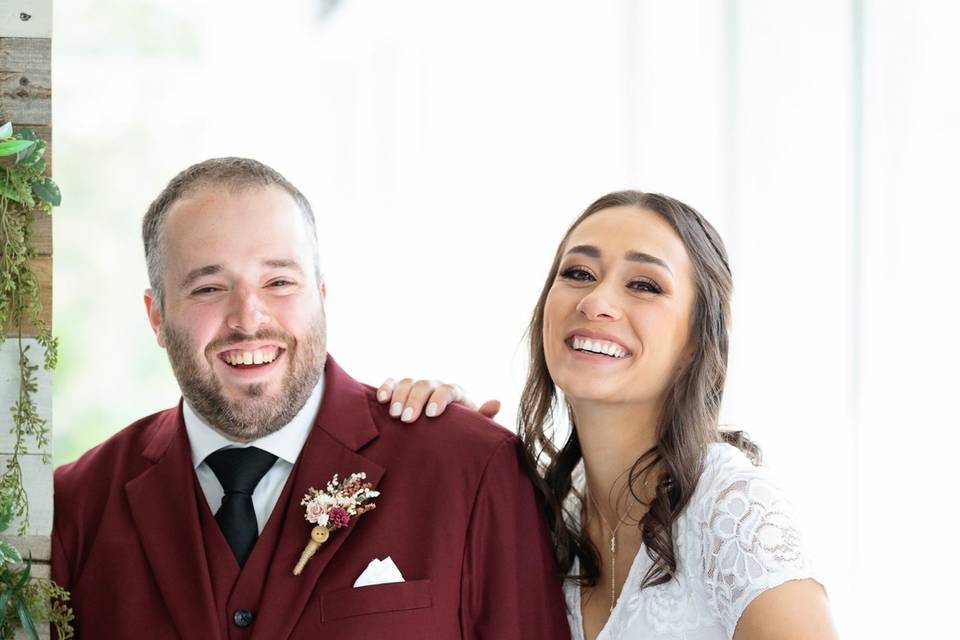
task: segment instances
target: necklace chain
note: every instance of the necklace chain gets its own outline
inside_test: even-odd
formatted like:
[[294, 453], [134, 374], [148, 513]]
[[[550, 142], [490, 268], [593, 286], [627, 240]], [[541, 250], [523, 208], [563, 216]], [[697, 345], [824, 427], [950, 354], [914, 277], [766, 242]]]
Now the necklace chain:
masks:
[[616, 600], [616, 534], [624, 520], [619, 518], [616, 527], [611, 527], [604, 517], [597, 502], [593, 496], [588, 486], [587, 489], [587, 494], [591, 501], [602, 523], [610, 532], [610, 542], [609, 547], [611, 555], [611, 574], [610, 597], [610, 614], [613, 611]]

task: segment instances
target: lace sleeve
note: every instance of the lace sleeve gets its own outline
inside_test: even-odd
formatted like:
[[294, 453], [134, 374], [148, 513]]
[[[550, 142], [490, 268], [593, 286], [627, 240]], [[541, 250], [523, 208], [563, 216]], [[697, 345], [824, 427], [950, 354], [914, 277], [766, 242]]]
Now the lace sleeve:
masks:
[[704, 511], [705, 519], [702, 525], [702, 547], [707, 598], [731, 638], [738, 620], [749, 603], [762, 592], [790, 580], [812, 577], [812, 569], [804, 554], [798, 533], [790, 513], [789, 505], [777, 487], [757, 469], [741, 470], [715, 484], [717, 491], [710, 491], [712, 499]]

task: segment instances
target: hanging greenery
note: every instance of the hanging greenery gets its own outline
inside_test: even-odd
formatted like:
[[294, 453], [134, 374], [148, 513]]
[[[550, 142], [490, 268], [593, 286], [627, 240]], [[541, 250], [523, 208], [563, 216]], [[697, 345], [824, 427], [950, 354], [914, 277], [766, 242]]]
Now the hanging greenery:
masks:
[[[30, 439], [42, 453], [44, 462], [49, 462], [49, 426], [38, 414], [34, 397], [37, 391], [36, 365], [28, 358], [29, 344], [24, 340], [23, 329], [25, 322], [33, 327], [35, 338], [44, 351], [44, 368], [51, 369], [57, 364], [57, 342], [43, 318], [39, 283], [31, 262], [37, 255], [32, 242], [32, 224], [37, 211], [49, 214], [61, 201], [59, 187], [45, 174], [44, 143], [30, 128], [14, 132], [11, 123], [0, 126], [0, 345], [5, 340], [8, 327], [16, 332], [19, 355], [19, 393], [11, 411], [14, 443], [0, 480], [0, 532], [6, 531], [15, 517], [19, 519], [18, 535], [25, 535], [29, 521], [29, 507], [22, 474], [21, 457], [27, 453]], [[0, 541], [0, 638], [12, 637], [13, 629], [22, 628], [30, 638], [38, 638], [35, 621], [52, 622], [62, 640], [72, 637], [72, 612], [66, 604], [69, 594], [49, 580], [30, 576], [32, 560], [23, 561], [20, 553], [10, 544]]]

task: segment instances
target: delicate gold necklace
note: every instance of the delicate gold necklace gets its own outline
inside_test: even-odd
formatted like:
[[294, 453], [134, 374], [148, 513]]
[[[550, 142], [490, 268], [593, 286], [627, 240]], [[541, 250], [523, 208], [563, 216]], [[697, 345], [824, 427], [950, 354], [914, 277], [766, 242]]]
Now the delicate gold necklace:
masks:
[[610, 600], [610, 614], [614, 610], [616, 598], [616, 533], [625, 520], [619, 519], [616, 527], [611, 527], [604, 517], [597, 502], [593, 496], [589, 488], [587, 488], [587, 494], [593, 504], [602, 523], [610, 532], [609, 546], [611, 555], [611, 577]]

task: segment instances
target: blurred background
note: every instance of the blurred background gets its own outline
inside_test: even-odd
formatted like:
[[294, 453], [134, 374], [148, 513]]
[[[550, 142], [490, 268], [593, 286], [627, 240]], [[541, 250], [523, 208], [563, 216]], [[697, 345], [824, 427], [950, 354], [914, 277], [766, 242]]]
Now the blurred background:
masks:
[[178, 401], [178, 388], [146, 321], [141, 298], [147, 283], [139, 234], [140, 216], [168, 179], [194, 161], [221, 155], [254, 156], [281, 171], [307, 194], [318, 213], [328, 300], [329, 350], [356, 377], [375, 384], [390, 375], [457, 380], [476, 400], [503, 399], [502, 423], [512, 427], [525, 369], [523, 331], [562, 232], [587, 204], [609, 190], [631, 188], [668, 193], [698, 208], [720, 229], [731, 255], [736, 287], [731, 367], [723, 420], [750, 433], [795, 501], [844, 638], [954, 638], [956, 496], [957, 432], [957, 317], [958, 147], [960, 143], [959, 4], [948, 1], [865, 0], [789, 2], [730, 0], [403, 2], [372, 0], [200, 3], [183, 0], [75, 0], [57, 3], [53, 44], [54, 172], [65, 201], [55, 213], [55, 330], [62, 348], [54, 395], [55, 461], [68, 462], [130, 422]]

